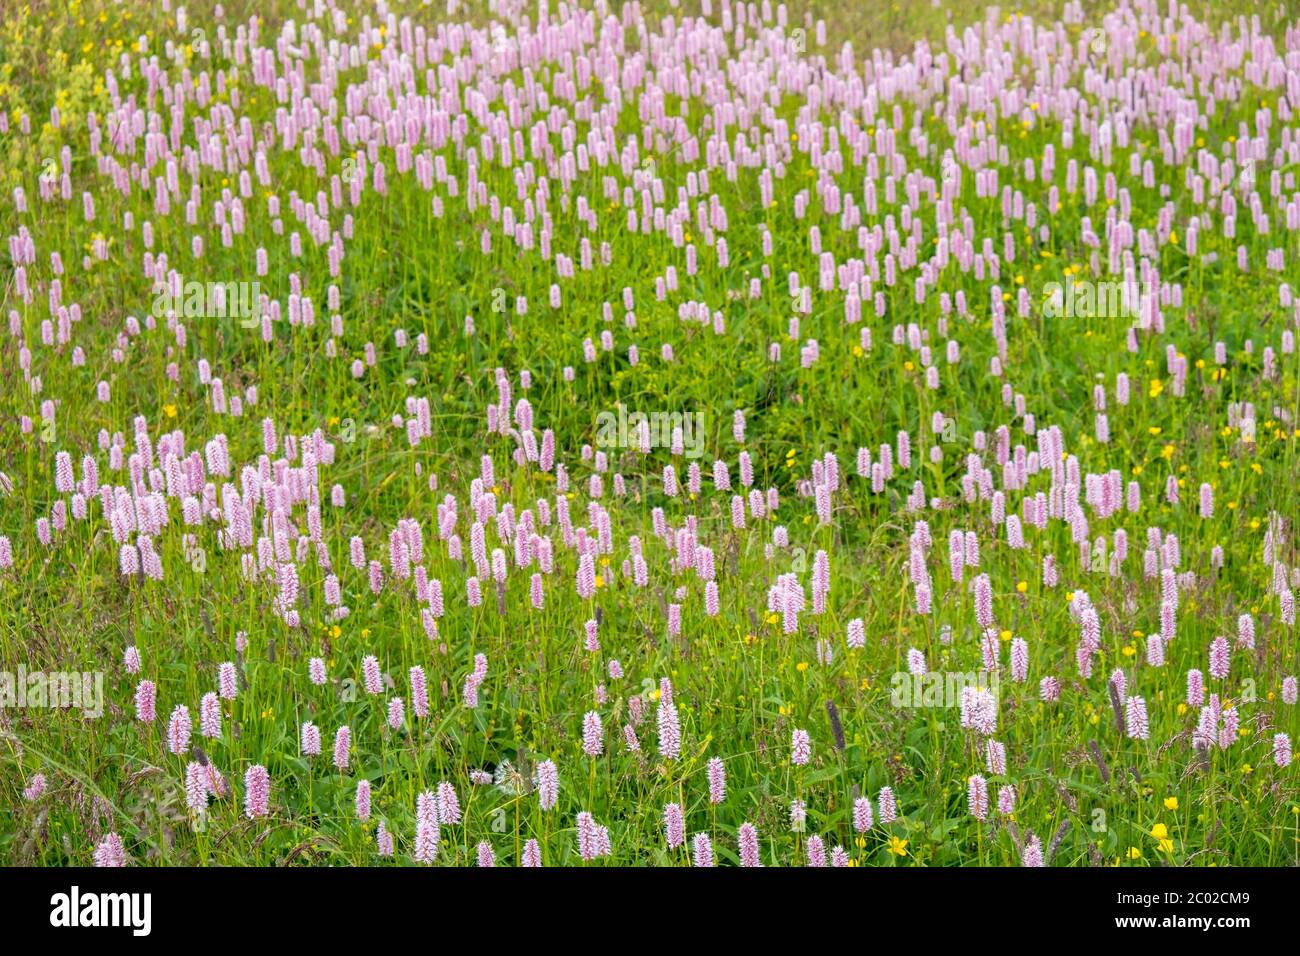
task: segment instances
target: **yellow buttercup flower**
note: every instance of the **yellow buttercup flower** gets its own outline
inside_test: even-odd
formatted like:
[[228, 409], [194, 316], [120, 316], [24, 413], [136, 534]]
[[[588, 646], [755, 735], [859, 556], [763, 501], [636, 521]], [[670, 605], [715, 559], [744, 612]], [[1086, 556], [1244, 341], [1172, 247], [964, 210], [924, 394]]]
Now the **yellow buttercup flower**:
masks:
[[900, 839], [896, 836], [890, 836], [887, 848], [889, 853], [896, 855], [900, 857], [908, 856], [906, 848], [909, 841]]

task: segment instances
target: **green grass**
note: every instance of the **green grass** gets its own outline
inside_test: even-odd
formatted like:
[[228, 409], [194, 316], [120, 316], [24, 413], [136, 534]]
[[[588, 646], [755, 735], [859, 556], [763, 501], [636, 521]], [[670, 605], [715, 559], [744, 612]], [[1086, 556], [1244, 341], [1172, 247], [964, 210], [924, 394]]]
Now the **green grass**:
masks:
[[[1282, 677], [1297, 673], [1296, 630], [1283, 624], [1261, 549], [1271, 513], [1287, 522], [1279, 559], [1294, 568], [1300, 407], [1296, 354], [1281, 354], [1278, 290], [1300, 255], [1277, 198], [1260, 193], [1274, 231], [1257, 235], [1242, 205], [1236, 241], [1205, 229], [1196, 258], [1184, 250], [1192, 201], [1180, 168], [1161, 164], [1156, 129], [1140, 125], [1113, 159], [1137, 228], [1154, 229], [1164, 199], [1128, 175], [1130, 149], [1154, 157], [1181, 242], [1160, 243], [1152, 262], [1184, 291], [1184, 307], [1166, 309], [1167, 329], [1126, 350], [1127, 319], [1043, 317], [1042, 287], [1092, 272], [1079, 239], [1083, 216], [1100, 232], [1109, 205], [1064, 190], [1066, 162], [1092, 163], [1087, 135], [1063, 147], [1059, 117], [998, 120], [1010, 164], [999, 173], [1052, 225], [1046, 244], [1017, 233], [1016, 258], [998, 284], [1010, 291], [1006, 376], [991, 376], [990, 282], [950, 265], [939, 289], [967, 295], [973, 317], [939, 332], [938, 290], [917, 306], [904, 269], [882, 320], [864, 303], [873, 349], [843, 319], [843, 292], [818, 292], [793, 341], [785, 274], [817, 283], [810, 225], [839, 263], [861, 254], [856, 235], [813, 202], [802, 221], [791, 216], [795, 194], [818, 183], [808, 152], [797, 144], [770, 207], [759, 203], [758, 169], [710, 177], [727, 210], [730, 264], [722, 269], [700, 236], [697, 275], [665, 234], [628, 234], [601, 181], [618, 167], [579, 173], [571, 192], [588, 197], [599, 217], [592, 270], [558, 281], [551, 262], [514, 250], [484, 209], [466, 210], [464, 158], [443, 150], [462, 192], [434, 219], [428, 194], [386, 154], [388, 195], [365, 192], [339, 278], [344, 332], [329, 358], [328, 259], [289, 212], [289, 196], [330, 188], [291, 151], [268, 150], [273, 184], [245, 200], [246, 230], [223, 249], [210, 212], [228, 177], [204, 168], [199, 228], [184, 222], [184, 199], [164, 218], [135, 186], [126, 198], [95, 171], [85, 113], [105, 122], [104, 71], [139, 34], [175, 35], [154, 6], [95, 2], [6, 11], [0, 38], [0, 104], [12, 121], [0, 140], [0, 232], [30, 231], [37, 249], [30, 306], [6, 269], [0, 313], [16, 310], [42, 389], [28, 388], [15, 336], [0, 332], [0, 468], [14, 487], [0, 498], [0, 533], [12, 539], [16, 566], [0, 573], [0, 661], [5, 669], [103, 671], [104, 716], [35, 708], [0, 710], [0, 859], [12, 864], [85, 865], [103, 833], [117, 831], [138, 864], [376, 864], [374, 827], [382, 818], [398, 840], [395, 863], [409, 863], [417, 794], [447, 779], [458, 788], [464, 821], [443, 829], [439, 863], [472, 864], [481, 839], [513, 865], [525, 839], [538, 838], [547, 866], [578, 863], [574, 816], [585, 809], [612, 832], [614, 864], [687, 864], [689, 847], [668, 851], [661, 827], [666, 802], [685, 807], [687, 835], [709, 831], [720, 863], [735, 863], [738, 825], [757, 824], [766, 865], [802, 865], [809, 833], [845, 847], [856, 865], [1017, 864], [1026, 831], [1039, 834], [1055, 865], [1288, 865], [1297, 862], [1297, 768], [1273, 765], [1273, 734], [1300, 734], [1296, 708], [1281, 704]], [[127, 484], [96, 444], [101, 428], [129, 436], [135, 415], [147, 418], [151, 440], [179, 428], [187, 453], [224, 432], [236, 469], [261, 455], [263, 416], [284, 436], [326, 432], [336, 459], [320, 470], [324, 536], [352, 614], [334, 626], [322, 601], [324, 569], [301, 561], [300, 628], [273, 612], [274, 585], [243, 579], [239, 551], [220, 548], [216, 523], [185, 527], [176, 502], [156, 544], [165, 580], [124, 579], [99, 504], [44, 548], [34, 528], [55, 502], [55, 453], [95, 454], [102, 481]], [[704, 492], [668, 499], [661, 489], [667, 449], [611, 456], [629, 489], [620, 500], [604, 475], [615, 549], [593, 601], [574, 593], [575, 556], [551, 526], [556, 558], [542, 611], [530, 610], [527, 571], [512, 569], [501, 601], [489, 585], [479, 609], [465, 603], [466, 568], [437, 540], [436, 504], [454, 494], [468, 551], [469, 489], [483, 453], [494, 457], [498, 500], [521, 512], [557, 495], [554, 475], [512, 463], [514, 440], [484, 431], [497, 368], [533, 374], [528, 399], [572, 476], [570, 513], [584, 527], [597, 413], [617, 408], [705, 413]], [[1086, 571], [1065, 523], [1026, 529], [1027, 549], [1011, 550], [984, 503], [965, 505], [960, 482], [975, 433], [1009, 425], [1012, 445], [1038, 446], [1002, 399], [1007, 382], [1043, 428], [1058, 424], [1082, 474], [1116, 470], [1142, 485], [1142, 512], [1088, 519], [1091, 539], [1125, 528], [1131, 551], [1119, 576]], [[978, 741], [951, 708], [898, 709], [890, 685], [914, 646], [937, 671], [981, 668], [971, 593], [947, 574], [947, 537], [953, 529], [978, 531], [999, 629], [1030, 642], [1029, 681], [1003, 680], [997, 737], [1008, 749], [1006, 777], [988, 775]], [[258, 247], [270, 256], [262, 291], [284, 302], [296, 272], [316, 307], [314, 328], [278, 326], [272, 342], [230, 320], [188, 319], [184, 353], [161, 322], [110, 355], [128, 315], [144, 321], [152, 301], [139, 225], [147, 219], [173, 267], [200, 281], [251, 281]], [[215, 689], [220, 662], [238, 660], [244, 684], [216, 741], [193, 737], [233, 787], [197, 827], [185, 808], [185, 758], [165, 749], [166, 716]], [[949, 13], [959, 27], [979, 21], [984, 6], [810, 5], [829, 20], [828, 60], [850, 39], [859, 58], [928, 37], [938, 53]], [[1207, 669], [1207, 647], [1248, 611], [1256, 618], [1257, 652], [1234, 650], [1231, 676], [1206, 685], [1238, 708], [1241, 739], [1202, 763], [1189, 744], [1198, 712], [1181, 705], [1188, 668]], [[1159, 631], [1160, 586], [1141, 575], [1148, 526], [1180, 538], [1184, 570], [1195, 571], [1163, 669], [1144, 665], [1146, 635]], [[421, 521], [428, 577], [442, 580], [447, 603], [438, 641], [426, 639], [411, 581], [391, 582], [387, 535], [404, 516]], [[755, 488], [779, 490], [778, 516], [731, 528], [728, 492], [713, 492], [709, 465], [722, 457], [738, 482], [733, 411], [746, 411]], [[659, 506], [676, 529], [692, 514], [716, 558], [722, 612], [709, 618], [695, 572], [672, 573], [650, 515]], [[830, 555], [832, 584], [825, 614], [805, 613], [792, 636], [764, 609], [776, 575], [796, 570], [806, 589], [816, 551]], [[853, 471], [856, 449], [891, 443], [902, 429], [913, 435], [913, 467], [878, 495]], [[560, 805], [544, 814], [532, 789], [469, 785], [471, 770], [559, 764]], [[1245, 84], [1197, 135], [1214, 155], [1279, 94]], [[83, 312], [69, 345], [41, 346], [52, 250], [64, 257], [63, 299]], [[1101, 617], [1102, 645], [1090, 680], [1077, 678], [1071, 594], [1086, 590]], [[1117, 732], [1105, 679], [1118, 666], [1149, 706], [1149, 741]], [[415, 664], [428, 670], [432, 715], [389, 731], [384, 708]], [[828, 526], [797, 488], [825, 452], [837, 453], [845, 483]], [[914, 613], [907, 542], [919, 517], [930, 526], [934, 613]], [[965, 781], [976, 772], [1019, 792], [1013, 820], [969, 816]], [[913, 108], [903, 108], [902, 153], [929, 176], [954, 138], [928, 107], [918, 112], [931, 155], [909, 143]], [[653, 691], [671, 677], [683, 727], [680, 759], [657, 756]], [[196, 369], [205, 357], [232, 396], [255, 384], [258, 402], [239, 418], [217, 415]], [[851, 829], [852, 800], [894, 790], [901, 818], [860, 836]], [[551, 181], [554, 249], [576, 259], [587, 228]], [[41, 203], [37, 176], [65, 144], [72, 150], [72, 201]], [[429, 398], [434, 436], [413, 449], [390, 422], [410, 396]], [[1001, 199], [977, 199], [967, 170], [959, 205], [1001, 252]], [[256, 821], [243, 816], [243, 770], [256, 762], [271, 772], [272, 814]], [[1046, 211], [1046, 187], [1015, 172], [1054, 142], [1061, 209]], [[890, 340], [895, 322], [928, 332], [941, 387], [928, 389], [917, 353]], [[352, 534], [384, 565], [386, 587], [377, 598], [347, 559]], [[277, 105], [243, 68], [239, 112], [260, 129]], [[651, 584], [639, 589], [620, 572], [631, 534], [643, 540]], [[158, 682], [158, 723], [137, 722], [132, 697], [139, 676]], [[679, 302], [702, 301], [725, 316], [725, 335], [677, 317]], [[658, 148], [655, 167], [671, 206], [689, 168]], [[1253, 402], [1259, 427], [1253, 446], [1227, 427], [1230, 404]], [[374, 653], [396, 688], [373, 697], [360, 686], [362, 657]], [[478, 652], [490, 661], [477, 708], [464, 707], [460, 690]], [[484, 163], [481, 178], [519, 214], [512, 170]], [[604, 755], [582, 753], [582, 714], [595, 708], [605, 724]], [[336, 726], [353, 729], [351, 771], [336, 772], [328, 755]], [[620, 736], [634, 694], [647, 699], [638, 754]], [[1175, 396], [1164, 352], [1170, 344], [1191, 363], [1185, 395]], [[929, 462], [935, 411], [957, 423], [939, 464]], [[704, 763], [725, 759], [727, 800], [710, 805]], [[1106, 387], [1111, 441], [1095, 441], [1092, 389]], [[307, 719], [321, 727], [325, 754], [301, 757], [297, 731]], [[352, 811], [357, 779], [374, 785], [374, 814], [362, 824]], [[862, 170], [847, 155], [838, 186], [862, 205]], [[635, 99], [624, 98], [618, 145], [643, 130]], [[791, 765], [793, 729], [812, 733], [812, 763]], [[684, 586], [681, 637], [667, 634], [665, 607]], [[945, 507], [905, 510], [914, 479]], [[673, 265], [679, 292], [656, 302], [653, 279]], [[442, 11], [407, 1], [389, 5], [432, 26]], [[600, 614], [600, 652], [583, 650], [583, 621]], [[395, 330], [430, 338], [428, 355], [394, 345]], [[1215, 485], [1215, 517], [1197, 517], [1197, 487]], [[1288, 274], [1263, 270], [1264, 253], [1285, 243]], [[1061, 702], [1039, 702], [1039, 679], [1060, 677]], [[356, 380], [349, 367], [374, 342], [378, 363]], [[331, 683], [312, 686], [306, 661], [325, 657]], [[865, 621], [866, 648], [844, 647], [851, 619]], [[1046, 589], [1040, 569], [1047, 553], [1058, 560], [1060, 585]], [[933, 204], [923, 204], [923, 256], [934, 243]], [[790, 547], [764, 555], [777, 523], [789, 528]], [[280, 197], [285, 235], [274, 235], [266, 198]], [[802, 103], [791, 93], [774, 107], [792, 126]], [[1034, 301], [1030, 318], [1014, 317], [1020, 280]], [[111, 242], [103, 261], [80, 262], [98, 235]], [[806, 832], [791, 832], [791, 801], [807, 805]], [[634, 290], [636, 328], [623, 325], [623, 288]], [[40, 771], [50, 786], [32, 803], [21, 792]], [[185, 532], [205, 551], [202, 572], [185, 555]], [[1286, 21], [1267, 9], [1263, 25], [1280, 44]], [[821, 357], [801, 369], [799, 347], [815, 337]], [[1019, 9], [1046, 23], [1060, 11], [1036, 2]], [[1132, 379], [1132, 402], [1114, 403], [1118, 374]], [[42, 400], [58, 402], [53, 431], [41, 428]], [[126, 647], [141, 650], [143, 673], [125, 673]], [[1278, 351], [1275, 376], [1262, 376], [1264, 346]], [[1164, 500], [1169, 474], [1181, 483], [1181, 505]], [[225, 3], [228, 30], [252, 3]], [[707, 111], [692, 99], [687, 122], [698, 132]], [[145, 102], [137, 70], [119, 88]], [[81, 191], [95, 195], [96, 221], [83, 219]], [[1216, 376], [1215, 342], [1227, 343], [1228, 366]], [[333, 483], [347, 490], [346, 508], [328, 506]], [[204, 25], [212, 5], [194, 3], [190, 24]], [[1245, 245], [1253, 271], [1236, 270], [1236, 244]], [[961, 362], [944, 361], [945, 338], [959, 342]], [[526, 296], [526, 316], [493, 307]], [[297, 229], [304, 255], [290, 257], [286, 235]], [[564, 306], [551, 310], [547, 290], [560, 281]], [[598, 361], [583, 362], [584, 338], [597, 341]], [[208, 247], [199, 261], [188, 252], [196, 231]], [[268, 11], [261, 33], [268, 43], [280, 18]], [[26, 190], [28, 212], [15, 210], [13, 186]], [[819, 639], [835, 650], [830, 665], [818, 661]], [[42, 128], [57, 103], [65, 123]], [[837, 746], [828, 701], [844, 726]], [[1048, 491], [1041, 472], [1024, 493]], [[747, 290], [767, 266], [759, 299]]]

